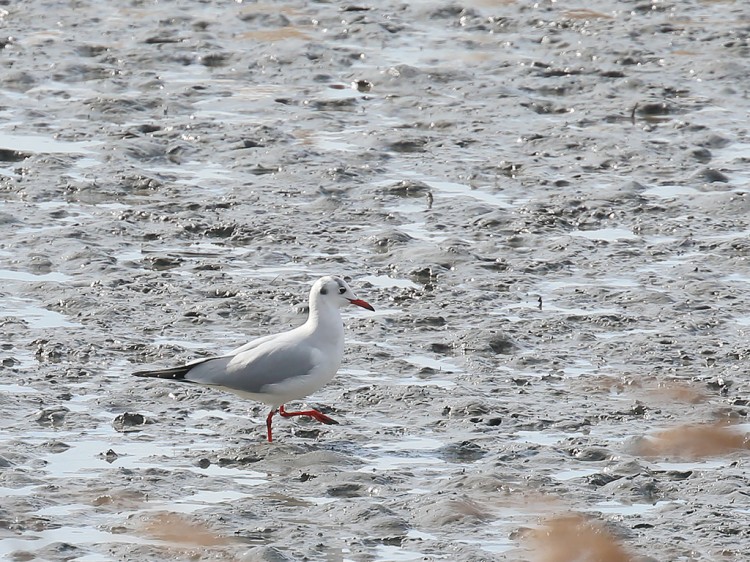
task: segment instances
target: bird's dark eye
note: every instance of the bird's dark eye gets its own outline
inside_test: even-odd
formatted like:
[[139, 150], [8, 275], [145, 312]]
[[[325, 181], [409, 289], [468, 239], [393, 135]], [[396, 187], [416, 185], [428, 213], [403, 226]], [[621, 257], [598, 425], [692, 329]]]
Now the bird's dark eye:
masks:
[[343, 295], [344, 294], [346, 293], [347, 289], [344, 287], [340, 287], [339, 289], [339, 293]]

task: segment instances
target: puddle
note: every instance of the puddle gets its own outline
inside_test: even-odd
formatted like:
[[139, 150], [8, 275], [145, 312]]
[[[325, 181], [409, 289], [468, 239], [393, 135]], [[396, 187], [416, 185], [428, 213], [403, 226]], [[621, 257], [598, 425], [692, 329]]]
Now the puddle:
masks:
[[594, 308], [566, 307], [555, 303], [554, 299], [544, 299], [543, 308], [546, 312], [556, 312], [574, 316], [612, 315], [615, 315], [621, 313], [621, 309], [612, 307], [602, 308]]
[[[425, 372], [417, 374], [409, 374], [401, 372], [390, 374], [377, 373], [370, 370], [345, 368], [339, 370], [339, 375], [346, 375], [354, 378], [360, 382], [365, 383], [382, 384], [385, 380], [389, 384], [401, 386], [430, 386], [439, 388], [450, 389], [455, 387], [457, 383], [443, 376], [463, 372], [462, 368], [449, 361], [416, 354], [412, 354], [404, 357], [403, 359], [419, 369], [430, 369], [437, 372]], [[352, 340], [347, 342], [353, 344], [366, 345], [366, 342]], [[390, 347], [385, 344], [379, 343], [378, 347]]]
[[374, 560], [376, 562], [423, 562], [426, 558], [424, 553], [397, 546], [383, 545], [379, 545], [375, 547]]
[[24, 385], [12, 384], [0, 384], [0, 393], [5, 393], [22, 394], [27, 393], [31, 394], [38, 393], [39, 391], [29, 386]]
[[[152, 505], [150, 510], [156, 511], [165, 510], [176, 513], [188, 514], [220, 504], [251, 498], [252, 494], [232, 490], [212, 491], [206, 491], [196, 490], [193, 494], [190, 493], [182, 499], [166, 502], [158, 502]], [[259, 480], [257, 484], [262, 484], [266, 480]]]
[[436, 535], [415, 529], [409, 529], [406, 534], [407, 538], [417, 540], [438, 540], [438, 537]]
[[81, 327], [80, 323], [70, 321], [68, 317], [57, 312], [48, 310], [39, 306], [32, 301], [16, 297], [4, 296], [0, 301], [0, 317], [7, 316], [21, 319], [32, 329], [65, 328]]
[[[454, 199], [467, 199], [489, 204], [494, 207], [503, 208], [508, 208], [520, 203], [517, 199], [511, 203], [511, 198], [506, 194], [494, 191], [491, 186], [475, 187], [455, 182], [442, 181], [405, 170], [402, 175], [395, 176], [390, 180], [384, 180], [373, 184], [381, 187], [390, 185], [407, 177], [415, 181], [420, 181], [431, 187], [432, 201], [435, 206], [447, 203]], [[453, 236], [445, 230], [435, 231], [423, 220], [417, 220], [412, 222], [406, 222], [398, 225], [398, 229], [414, 239], [439, 243]], [[420, 215], [428, 210], [427, 198], [419, 198], [414, 200], [400, 200], [395, 204], [385, 207], [393, 212], [402, 215]]]
[[420, 240], [429, 241], [437, 243], [447, 240], [450, 236], [444, 233], [438, 233], [430, 231], [425, 222], [415, 222], [411, 223], [407, 223], [398, 225], [399, 230], [413, 238]]
[[582, 436], [584, 434], [578, 433], [544, 432], [545, 431], [527, 431], [523, 430], [516, 432], [514, 441], [522, 443], [531, 443], [546, 446], [554, 446], [569, 438]]
[[595, 333], [595, 337], [604, 340], [609, 340], [621, 338], [626, 339], [633, 336], [653, 334], [657, 334], [659, 330], [647, 329], [629, 329], [631, 330], [616, 331]]
[[36, 274], [19, 271], [3, 269], [0, 269], [0, 279], [28, 282], [64, 282], [73, 279], [68, 275], [57, 272], [52, 272], [44, 274]]
[[368, 282], [374, 286], [380, 288], [419, 288], [419, 285], [407, 279], [399, 279], [381, 275], [367, 275], [357, 279], [357, 281]]
[[451, 373], [463, 372], [463, 369], [446, 359], [440, 359], [418, 354], [413, 354], [403, 357], [404, 360], [418, 367], [428, 368]]
[[741, 283], [746, 284], [750, 283], [750, 276], [734, 273], [723, 278], [723, 281], [728, 282], [737, 282]]
[[416, 470], [423, 470], [429, 467], [431, 472], [448, 470], [446, 461], [435, 457], [423, 456], [425, 457], [416, 457], [406, 454], [402, 456], [382, 454], [374, 458], [362, 458], [367, 463], [358, 469], [358, 472], [371, 473], [377, 473], [408, 468], [412, 468]]
[[[34, 552], [54, 543], [73, 544], [84, 547], [110, 543], [124, 543], [140, 545], [153, 544], [153, 539], [139, 537], [127, 534], [118, 534], [110, 533], [96, 529], [90, 526], [64, 526], [59, 528], [39, 531], [30, 531], [18, 538], [13, 537], [0, 540], [0, 555], [8, 555], [17, 551], [27, 551]], [[95, 560], [108, 560], [108, 558], [97, 555]], [[76, 556], [75, 561], [82, 560]]]
[[[243, 254], [245, 250], [207, 242], [198, 242], [183, 246], [152, 245], [145, 245], [138, 247], [132, 247], [123, 249], [117, 256], [118, 260], [123, 259], [139, 260], [145, 256], [157, 254], [161, 255], [168, 254], [197, 258], [206, 257], [221, 258], [232, 263], [234, 259]], [[254, 271], [250, 269], [234, 270], [244, 273]]]
[[653, 466], [657, 467], [662, 470], [683, 472], [692, 471], [713, 470], [725, 467], [731, 463], [731, 460], [704, 460], [700, 461], [680, 462], [672, 462], [666, 461], [653, 463]]
[[[0, 494], [2, 497], [19, 496], [27, 496], [33, 494], [38, 487], [39, 486], [33, 485], [31, 486], [27, 486], [16, 488], [0, 487]], [[2, 542], [0, 539], [0, 543]]]
[[339, 369], [339, 376], [343, 375], [352, 377], [361, 383], [370, 383], [376, 385], [386, 382], [391, 385], [404, 386], [429, 386], [438, 388], [449, 389], [456, 387], [456, 382], [441, 378], [435, 374], [427, 374], [416, 376], [405, 376], [402, 374], [396, 374], [392, 376], [376, 373], [367, 370], [357, 369]]
[[[78, 478], [97, 478], [102, 470], [110, 468], [123, 468], [128, 469], [147, 468], [155, 465], [154, 458], [176, 458], [184, 456], [180, 454], [189, 451], [189, 446], [173, 446], [165, 448], [164, 444], [156, 442], [135, 441], [131, 442], [120, 440], [113, 430], [108, 437], [103, 434], [100, 438], [88, 439], [78, 436], [69, 443], [70, 448], [62, 452], [44, 455], [45, 471], [53, 478], [63, 478], [74, 475]], [[110, 464], [104, 457], [105, 453], [111, 449], [117, 454], [117, 458]], [[58, 435], [57, 438], [64, 441], [65, 435]], [[47, 440], [39, 442], [39, 446]]]
[[640, 238], [630, 230], [622, 228], [604, 228], [604, 229], [572, 231], [571, 235], [586, 238], [592, 240], [597, 240], [610, 242], [614, 242], [622, 240], [636, 240]]
[[529, 292], [535, 294], [548, 295], [559, 291], [568, 292], [573, 288], [578, 287], [605, 287], [619, 289], [637, 288], [643, 285], [639, 281], [631, 277], [611, 277], [591, 278], [586, 276], [582, 276], [580, 271], [574, 271], [569, 278], [562, 280], [556, 280], [544, 281], [538, 284]]
[[[443, 379], [422, 377], [399, 377], [394, 383], [400, 386], [427, 386], [450, 390], [458, 386], [455, 382]], [[372, 381], [376, 381], [374, 377]]]
[[[509, 197], [504, 194], [495, 192], [491, 192], [489, 186], [474, 188], [470, 186], [458, 183], [432, 180], [428, 178], [419, 178], [434, 189], [436, 195], [446, 198], [464, 197], [490, 204], [495, 207], [504, 208], [508, 208], [512, 206], [509, 201]], [[439, 198], [435, 197], [436, 201]]]
[[[224, 166], [216, 163], [195, 161], [187, 163], [181, 163], [180, 166], [182, 173], [182, 177], [177, 180], [176, 184], [195, 186], [200, 186], [211, 185], [213, 191], [231, 191], [234, 187], [231, 170], [229, 170]], [[220, 190], [215, 182], [216, 180], [228, 182], [224, 189]]]
[[90, 511], [93, 506], [86, 504], [77, 504], [73, 503], [71, 504], [50, 506], [36, 511], [35, 514], [40, 517], [54, 517], [70, 515], [81, 511]]
[[470, 545], [477, 545], [481, 550], [495, 554], [501, 554], [513, 549], [513, 548], [517, 548], [517, 544], [509, 539], [504, 539], [499, 537], [496, 539], [481, 539], [469, 541], [457, 541]]
[[562, 368], [562, 371], [566, 377], [571, 377], [573, 378], [597, 372], [599, 369], [587, 360], [578, 359], [574, 361], [573, 365], [567, 365]]
[[677, 198], [687, 196], [701, 195], [701, 192], [696, 189], [685, 186], [675, 185], [661, 185], [656, 187], [645, 190], [642, 194], [645, 196], [652, 196], [662, 198]]
[[392, 452], [397, 451], [434, 451], [444, 446], [444, 442], [437, 439], [424, 437], [402, 436], [398, 441], [385, 443], [367, 443], [363, 448], [388, 451]]
[[90, 154], [94, 153], [93, 149], [103, 144], [97, 141], [82, 141], [78, 142], [62, 141], [47, 137], [35, 135], [17, 135], [6, 133], [0, 130], [0, 148], [22, 152], [66, 154]]
[[[424, 477], [433, 479], [445, 472], [451, 470], [450, 464], [437, 456], [437, 452], [445, 446], [445, 442], [433, 437], [422, 437], [414, 435], [405, 435], [395, 438], [368, 443], [362, 446], [363, 454], [358, 457], [365, 463], [357, 472], [378, 473], [410, 468], [419, 473]], [[418, 488], [412, 488], [408, 492], [416, 495], [420, 493]], [[395, 426], [395, 424], [382, 424], [386, 426]]]
[[324, 497], [304, 496], [300, 496], [300, 500], [308, 503], [311, 505], [321, 506], [340, 501], [338, 498]]
[[351, 131], [343, 132], [318, 131], [309, 137], [319, 149], [326, 151], [343, 152], [354, 152], [362, 150], [359, 146], [351, 142], [352, 135]]
[[552, 477], [558, 480], [566, 481], [579, 478], [583, 478], [600, 472], [600, 469], [596, 468], [582, 468], [578, 469], [569, 469], [556, 472], [552, 474]]
[[590, 507], [585, 509], [585, 511], [599, 512], [607, 514], [614, 514], [624, 516], [636, 516], [643, 515], [651, 511], [658, 510], [665, 507], [680, 505], [684, 505], [687, 503], [681, 499], [676, 501], [658, 501], [652, 504], [640, 503], [626, 504], [615, 501], [606, 501], [598, 503]]

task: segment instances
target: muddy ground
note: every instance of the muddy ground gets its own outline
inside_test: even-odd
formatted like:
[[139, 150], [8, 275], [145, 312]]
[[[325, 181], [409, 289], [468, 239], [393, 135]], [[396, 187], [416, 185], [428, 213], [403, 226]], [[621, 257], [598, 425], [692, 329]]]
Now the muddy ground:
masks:
[[[474, 561], [519, 560], [573, 561], [587, 547], [598, 561], [745, 561], [750, 547], [750, 496], [747, 434], [750, 309], [750, 121], [750, 12], [742, 0], [551, 2], [468, 0], [464, 2], [112, 2], [0, 2], [0, 504], [0, 557], [10, 560]], [[347, 353], [338, 378], [308, 400], [342, 422], [332, 427], [305, 420], [277, 421], [274, 444], [264, 442], [264, 406], [215, 391], [132, 378], [130, 372], [206, 356], [303, 321], [309, 283], [328, 273], [343, 274], [378, 311], [347, 310]]]

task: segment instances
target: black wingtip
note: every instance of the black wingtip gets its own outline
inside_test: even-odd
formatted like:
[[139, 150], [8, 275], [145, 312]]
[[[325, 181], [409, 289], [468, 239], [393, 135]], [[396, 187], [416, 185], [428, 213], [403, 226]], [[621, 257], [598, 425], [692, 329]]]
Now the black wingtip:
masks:
[[191, 367], [187, 366], [173, 368], [147, 371], [139, 371], [132, 373], [133, 376], [147, 378], [155, 378], [175, 380], [184, 380], [186, 375]]

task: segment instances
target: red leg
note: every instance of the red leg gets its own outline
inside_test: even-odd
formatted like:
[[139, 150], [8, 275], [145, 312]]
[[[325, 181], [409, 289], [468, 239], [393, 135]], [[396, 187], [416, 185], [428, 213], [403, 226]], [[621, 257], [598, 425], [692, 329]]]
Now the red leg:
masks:
[[338, 424], [337, 421], [314, 409], [302, 411], [287, 412], [282, 404], [279, 409], [279, 414], [283, 417], [306, 416], [312, 417], [318, 421], [325, 424]]
[[267, 426], [267, 436], [268, 442], [272, 442], [272, 419], [277, 409], [273, 408], [268, 415], [267, 418], [266, 422]]

